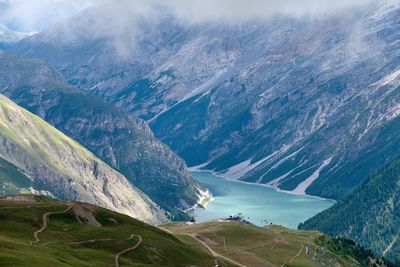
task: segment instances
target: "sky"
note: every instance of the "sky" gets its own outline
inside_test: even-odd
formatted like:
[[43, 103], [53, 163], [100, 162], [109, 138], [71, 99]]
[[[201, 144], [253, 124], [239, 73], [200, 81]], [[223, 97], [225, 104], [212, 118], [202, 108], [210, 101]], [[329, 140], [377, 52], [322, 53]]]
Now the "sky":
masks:
[[28, 32], [39, 31], [61, 20], [69, 17], [83, 10], [83, 9], [101, 4], [102, 0], [0, 0], [0, 23], [4, 24], [13, 29]]
[[[89, 7], [100, 6], [106, 4], [111, 9], [121, 6], [129, 7], [130, 10], [135, 11], [147, 12], [155, 6], [162, 6], [171, 10], [183, 18], [193, 21], [212, 20], [240, 20], [258, 17], [269, 17], [277, 14], [295, 16], [316, 16], [323, 15], [349, 8], [355, 8], [359, 5], [365, 4], [374, 0], [337, 0], [333, 1], [329, 0], [0, 0], [0, 22], [16, 30], [31, 31], [39, 31], [56, 23], [61, 20], [72, 16]], [[377, 0], [382, 1], [400, 2], [400, 0]]]

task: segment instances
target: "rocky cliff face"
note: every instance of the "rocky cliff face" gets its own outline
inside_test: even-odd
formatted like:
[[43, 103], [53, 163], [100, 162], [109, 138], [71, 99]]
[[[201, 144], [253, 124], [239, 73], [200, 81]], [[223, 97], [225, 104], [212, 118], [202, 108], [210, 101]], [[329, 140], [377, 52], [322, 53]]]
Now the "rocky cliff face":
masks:
[[108, 166], [86, 149], [39, 118], [18, 106], [0, 94], [0, 157], [15, 166], [31, 179], [35, 189], [50, 191], [56, 197], [61, 199], [82, 201], [94, 204], [123, 213], [150, 223], [159, 223], [166, 219], [164, 213], [144, 194], [132, 185], [125, 177]]
[[[95, 17], [90, 10], [74, 19], [19, 43], [10, 52], [31, 57], [39, 57], [55, 65], [68, 79], [70, 83], [95, 93], [119, 107], [148, 121], [156, 136], [169, 145], [192, 166], [199, 165], [219, 172], [227, 177], [265, 184], [301, 194], [305, 193], [338, 199], [363, 180], [370, 171], [381, 165], [400, 151], [400, 141], [396, 130], [399, 126], [399, 41], [399, 5], [389, 1], [380, 1], [351, 12], [344, 11], [337, 15], [312, 19], [275, 18], [270, 20], [238, 23], [213, 23], [183, 24], [172, 16], [160, 16], [159, 22], [151, 23], [144, 19], [136, 18], [131, 23], [144, 31], [134, 37], [128, 28], [116, 33], [117, 47], [110, 36], [90, 34], [84, 40], [72, 37], [82, 34], [79, 26], [90, 17], [96, 26], [107, 20], [107, 15]], [[121, 45], [129, 52], [120, 57]], [[84, 33], [96, 32], [89, 27]], [[135, 46], [128, 46], [134, 38]]]
[[201, 187], [191, 176], [186, 169], [185, 163], [166, 146], [153, 137], [152, 132], [143, 121], [127, 115], [99, 98], [83, 92], [64, 83], [62, 76], [48, 65], [40, 62], [3, 55], [0, 59], [0, 83], [1, 87], [0, 91], [28, 110], [38, 115], [64, 133], [74, 138], [110, 165], [126, 176], [134, 185], [138, 187], [164, 208], [170, 211], [177, 209], [186, 209], [196, 204], [198, 191]]

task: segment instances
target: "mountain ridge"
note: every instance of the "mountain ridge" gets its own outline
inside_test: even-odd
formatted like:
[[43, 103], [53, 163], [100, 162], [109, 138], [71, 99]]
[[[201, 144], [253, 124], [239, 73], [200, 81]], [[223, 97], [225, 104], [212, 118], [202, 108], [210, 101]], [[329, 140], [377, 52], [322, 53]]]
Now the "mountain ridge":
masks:
[[148, 126], [141, 120], [126, 114], [100, 98], [65, 84], [63, 76], [47, 64], [29, 59], [10, 56], [5, 54], [0, 57], [0, 91], [21, 106], [38, 115], [61, 131], [70, 136], [85, 146], [111, 166], [123, 174], [133, 183], [174, 216], [185, 216], [178, 210], [187, 210], [196, 204], [202, 191], [207, 190], [195, 181], [187, 170], [184, 162], [179, 158], [166, 146], [156, 140]]
[[89, 202], [118, 211], [151, 223], [158, 223], [166, 220], [164, 213], [145, 195], [139, 190], [131, 185], [126, 178], [104, 163], [75, 141], [66, 136], [36, 116], [21, 108], [4, 96], [0, 94], [0, 157], [17, 167], [31, 180], [32, 186], [36, 189], [49, 191], [56, 197], [62, 199], [74, 199]]

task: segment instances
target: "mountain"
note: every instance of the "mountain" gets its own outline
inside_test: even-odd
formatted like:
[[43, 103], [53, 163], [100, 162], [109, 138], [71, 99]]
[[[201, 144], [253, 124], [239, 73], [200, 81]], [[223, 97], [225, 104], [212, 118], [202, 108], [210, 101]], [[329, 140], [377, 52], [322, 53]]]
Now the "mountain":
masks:
[[100, 98], [84, 92], [65, 83], [63, 76], [47, 64], [39, 61], [20, 58], [3, 54], [0, 58], [0, 92], [31, 112], [41, 117], [59, 130], [76, 140], [94, 153], [112, 167], [116, 169], [135, 185], [151, 197], [154, 201], [172, 214], [171, 216], [185, 216], [178, 210], [185, 210], [195, 205], [200, 195], [204, 194], [206, 190], [194, 180], [186, 168], [186, 164], [166, 146], [158, 141], [144, 122], [126, 114]]
[[164, 212], [155, 205], [148, 197], [135, 187], [122, 175], [107, 165], [82, 146], [57, 130], [38, 117], [21, 108], [0, 94], [0, 155], [2, 172], [14, 176], [6, 178], [2, 177], [2, 188], [9, 187], [10, 181], [14, 191], [18, 189], [36, 191], [43, 191], [50, 195], [64, 200], [69, 199], [87, 202], [111, 209], [151, 223], [158, 223], [166, 220]]
[[127, 216], [81, 202], [62, 202], [43, 197], [28, 195], [19, 195], [0, 198], [0, 242], [0, 264], [6, 266], [156, 266], [221, 266], [225, 267], [234, 266], [339, 266], [392, 266], [375, 257], [368, 252], [350, 242], [333, 238], [314, 231], [301, 231], [291, 230], [278, 226], [270, 226], [266, 228], [259, 228], [252, 225], [229, 222], [211, 222], [199, 224], [172, 223], [163, 225], [164, 229], [151, 226]]
[[11, 30], [7, 27], [4, 25], [0, 23], [0, 49], [2, 49], [8, 47], [8, 46], [13, 44], [16, 43], [24, 38], [29, 36], [29, 33], [20, 32]]
[[157, 14], [151, 17], [132, 16], [115, 32], [112, 12], [107, 12], [107, 8], [89, 9], [73, 18], [20, 42], [7, 51], [14, 54], [41, 59], [55, 66], [67, 79], [69, 83], [96, 94], [125, 111], [148, 121], [156, 136], [184, 158], [189, 166], [200, 166], [204, 169], [213, 170], [228, 178], [263, 184], [301, 194], [310, 194], [339, 200], [364, 180], [367, 175], [400, 152], [399, 126], [400, 44], [399, 28], [400, 8], [396, 1], [368, 1], [365, 5], [324, 17], [296, 18], [283, 16], [260, 20], [229, 22], [212, 22], [204, 21], [185, 23], [172, 13]]
[[303, 229], [317, 229], [336, 236], [340, 236], [352, 239], [361, 245], [372, 250], [377, 255], [382, 255], [400, 265], [400, 241], [399, 236], [400, 214], [400, 158], [396, 158], [370, 176], [365, 182], [339, 202], [330, 208], [310, 219], [299, 227]]

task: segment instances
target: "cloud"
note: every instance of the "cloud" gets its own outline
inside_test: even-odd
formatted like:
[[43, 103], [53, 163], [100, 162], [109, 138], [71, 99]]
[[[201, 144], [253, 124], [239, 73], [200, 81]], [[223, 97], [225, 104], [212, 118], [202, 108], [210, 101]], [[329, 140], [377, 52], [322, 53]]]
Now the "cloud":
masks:
[[109, 1], [107, 0], [0, 0], [0, 22], [16, 30], [31, 31], [39, 31], [61, 20], [69, 17], [81, 11], [86, 8], [98, 5]]
[[180, 15], [184, 17], [195, 21], [210, 20], [245, 20], [255, 18], [268, 18], [275, 15], [284, 15], [297, 17], [304, 16], [315, 16], [327, 14], [339, 11], [344, 9], [366, 4], [371, 0], [338, 0], [334, 1], [322, 0], [204, 0], [200, 1], [196, 0], [164, 0], [163, 2], [174, 10]]
[[[155, 8], [164, 8], [184, 19], [197, 22], [215, 20], [223, 20], [230, 21], [243, 20], [255, 18], [268, 18], [274, 15], [305, 16], [317, 16], [323, 14], [327, 14], [369, 3], [374, 0], [337, 0], [333, 1], [325, 0], [0, 0], [0, 8], [3, 12], [0, 13], [0, 22], [25, 30], [33, 31], [34, 30], [39, 31], [61, 20], [72, 16], [89, 7], [106, 5], [109, 12], [114, 13], [122, 8], [124, 9], [124, 13], [142, 11], [148, 11]], [[116, 14], [115, 21], [121, 17]], [[399, 2], [400, 0], [390, 0], [394, 2]]]
[[[98, 39], [105, 40], [106, 47], [111, 47], [116, 53], [116, 58], [129, 59], [135, 52], [136, 46], [142, 35], [148, 36], [154, 31], [155, 36], [154, 40], [157, 40], [158, 23], [167, 23], [160, 17], [173, 16], [179, 24], [170, 24], [179, 27], [179, 26], [194, 23], [242, 22], [248, 20], [269, 19], [275, 15], [299, 18], [306, 18], [323, 17], [331, 15], [344, 13], [348, 14], [357, 13], [347, 11], [359, 10], [360, 6], [372, 4], [382, 5], [387, 2], [399, 4], [400, 0], [337, 0], [333, 1], [325, 0], [0, 0], [0, 23], [12, 24], [20, 30], [31, 31], [40, 31], [46, 28], [50, 29], [43, 34], [49, 36], [48, 40], [63, 42], [67, 47], [85, 39], [91, 40]], [[361, 29], [356, 30], [349, 49], [356, 52], [361, 51], [362, 38]], [[56, 28], [52, 30], [50, 26], [60, 22]], [[73, 19], [67, 21], [63, 19], [73, 17]]]

